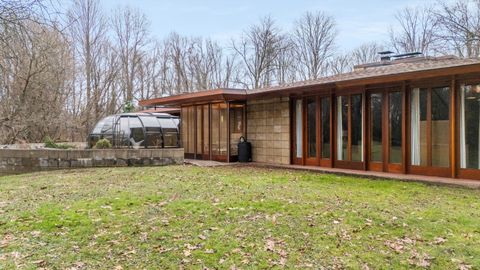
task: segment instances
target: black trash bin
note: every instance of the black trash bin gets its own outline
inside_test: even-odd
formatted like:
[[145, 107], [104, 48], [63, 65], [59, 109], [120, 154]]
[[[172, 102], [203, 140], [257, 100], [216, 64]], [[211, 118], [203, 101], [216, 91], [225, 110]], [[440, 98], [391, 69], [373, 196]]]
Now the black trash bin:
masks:
[[238, 144], [238, 161], [241, 162], [251, 162], [252, 160], [252, 148], [251, 143], [246, 141], [244, 137], [242, 135]]

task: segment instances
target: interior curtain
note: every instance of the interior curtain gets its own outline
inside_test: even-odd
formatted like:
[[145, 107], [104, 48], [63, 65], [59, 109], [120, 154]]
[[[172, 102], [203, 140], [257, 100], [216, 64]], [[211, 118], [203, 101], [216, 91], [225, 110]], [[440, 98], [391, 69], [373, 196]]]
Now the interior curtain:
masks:
[[420, 165], [420, 92], [419, 88], [415, 88], [412, 92], [411, 113], [411, 161], [412, 165]]
[[466, 146], [465, 127], [466, 129], [465, 122], [465, 92], [466, 88], [463, 84], [460, 88], [460, 167], [462, 168], [466, 168], [466, 157], [467, 155], [466, 150]]
[[296, 157], [298, 158], [302, 158], [302, 149], [303, 151], [302, 142], [302, 100], [296, 100], [296, 148]]
[[363, 163], [364, 159], [364, 137], [363, 139], [364, 131], [363, 114], [365, 113], [365, 109], [364, 94], [362, 94], [361, 116], [361, 145], [360, 143], [361, 160]]
[[343, 160], [343, 134], [342, 121], [343, 123], [342, 114], [342, 97], [340, 96], [338, 97], [337, 98], [337, 159], [339, 160]]

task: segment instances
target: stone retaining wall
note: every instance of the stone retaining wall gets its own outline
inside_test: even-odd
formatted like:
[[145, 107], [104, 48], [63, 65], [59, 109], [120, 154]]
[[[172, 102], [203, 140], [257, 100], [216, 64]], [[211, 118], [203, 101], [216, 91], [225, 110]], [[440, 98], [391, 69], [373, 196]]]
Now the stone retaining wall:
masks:
[[6, 149], [0, 150], [0, 175], [28, 172], [42, 170], [47, 170], [73, 168], [120, 166], [149, 165], [156, 166], [174, 164], [183, 164], [184, 158], [184, 152], [183, 148], [166, 148], [164, 149], [97, 149], [75, 150], [62, 150], [52, 149], [32, 150]]
[[290, 127], [289, 100], [288, 96], [275, 98], [252, 100], [247, 101], [247, 138], [252, 144], [252, 159], [256, 162], [261, 162], [281, 164], [290, 164]]

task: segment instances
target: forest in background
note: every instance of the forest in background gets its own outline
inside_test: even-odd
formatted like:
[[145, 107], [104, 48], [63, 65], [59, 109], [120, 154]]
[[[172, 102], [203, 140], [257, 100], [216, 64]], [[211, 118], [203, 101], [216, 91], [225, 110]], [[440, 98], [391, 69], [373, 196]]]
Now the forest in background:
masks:
[[430, 56], [453, 55], [461, 57], [478, 57], [480, 53], [480, 0], [439, 1], [433, 6], [406, 7], [396, 12], [394, 25], [387, 27], [388, 40], [370, 42], [345, 53], [341, 51], [337, 42], [338, 30], [335, 15], [319, 11], [305, 13], [294, 21], [289, 29], [281, 29], [272, 17], [266, 16], [255, 22], [238, 37], [233, 37], [227, 45], [202, 36], [186, 36], [174, 32], [161, 39], [152, 37], [149, 19], [140, 10], [130, 7], [119, 7], [113, 10], [105, 10], [99, 0], [72, 0], [65, 10], [54, 0], [0, 0], [0, 111], [0, 144], [40, 142], [47, 136], [61, 141], [82, 141], [98, 120], [107, 115], [121, 112], [127, 104], [137, 105], [138, 100], [215, 88], [262, 88], [295, 81], [314, 79], [324, 76], [352, 71], [354, 65], [378, 61], [378, 52], [385, 49], [400, 52], [419, 52]]

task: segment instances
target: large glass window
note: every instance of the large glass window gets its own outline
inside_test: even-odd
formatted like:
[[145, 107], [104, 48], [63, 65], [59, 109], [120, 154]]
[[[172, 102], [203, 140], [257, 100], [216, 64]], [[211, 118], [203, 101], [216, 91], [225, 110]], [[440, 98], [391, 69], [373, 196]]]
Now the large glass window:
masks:
[[244, 122], [243, 117], [245, 105], [243, 104], [230, 104], [230, 155], [233, 156], [238, 155], [238, 147], [237, 145], [239, 141], [240, 137], [244, 136], [243, 132], [243, 128]]
[[227, 104], [223, 103], [216, 104], [211, 104], [211, 145], [212, 155], [221, 156], [227, 156], [227, 135], [228, 131], [227, 126]]
[[[363, 111], [363, 101], [362, 94], [356, 94], [358, 95], [342, 96], [337, 97], [337, 160], [363, 161], [363, 123], [362, 119]], [[351, 155], [351, 159], [349, 159], [349, 154]]]
[[427, 89], [421, 88], [423, 89], [416, 88], [412, 90], [411, 101], [411, 161], [412, 165], [423, 166], [427, 166]]
[[219, 126], [220, 130], [220, 143], [219, 141], [220, 149], [220, 155], [227, 155], [227, 134], [228, 130], [227, 121], [227, 104], [221, 103], [219, 107], [220, 107], [220, 121]]
[[371, 120], [370, 141], [371, 161], [378, 162], [382, 162], [383, 158], [382, 157], [383, 152], [382, 147], [382, 113], [383, 95], [380, 93], [372, 93], [370, 96], [370, 118]]
[[450, 162], [449, 153], [449, 137], [450, 124], [449, 117], [450, 113], [449, 109], [450, 99], [450, 94], [449, 87], [444, 87], [440, 88], [433, 88], [431, 95], [431, 114], [432, 150], [432, 166], [439, 167], [449, 167]]
[[210, 149], [209, 134], [210, 136], [209, 121], [209, 105], [203, 105], [203, 138], [204, 136], [203, 145], [203, 152], [205, 155], [209, 155]]
[[219, 104], [212, 104], [211, 107], [211, 147], [212, 155], [220, 155], [220, 147], [219, 143], [220, 139], [220, 109]]
[[460, 92], [460, 167], [466, 169], [480, 169], [480, 85], [476, 84], [474, 85], [462, 85]]
[[316, 141], [317, 139], [316, 110], [316, 99], [314, 98], [308, 98], [306, 102], [307, 104], [307, 157], [311, 158], [315, 158], [317, 154], [317, 145]]
[[348, 100], [348, 96], [338, 96], [337, 99], [337, 160], [348, 160], [348, 105], [349, 107]]
[[202, 130], [203, 122], [203, 114], [202, 106], [196, 106], [196, 154], [197, 154], [201, 155], [203, 152], [203, 134]]
[[330, 98], [322, 98], [321, 101], [321, 120], [322, 136], [321, 140], [322, 146], [321, 144], [322, 154], [322, 158], [330, 158]]
[[411, 109], [411, 161], [412, 165], [423, 166], [446, 167], [450, 166], [449, 158], [450, 134], [449, 136], [450, 124], [450, 91], [449, 87], [439, 87], [437, 88], [416, 88], [412, 90]]
[[[183, 147], [186, 153], [191, 154], [195, 154], [195, 115], [194, 106], [188, 107], [182, 107], [182, 129]], [[164, 129], [167, 123], [174, 124], [170, 121], [166, 122], [166, 119], [158, 118], [158, 120]]]
[[352, 95], [351, 98], [351, 157], [352, 161], [363, 161], [363, 123], [362, 119], [363, 111], [363, 106], [362, 95], [360, 94], [358, 95]]
[[390, 92], [389, 95], [389, 163], [402, 163], [402, 92]]
[[187, 153], [192, 153], [193, 155], [195, 148], [195, 144], [194, 146], [195, 140], [194, 141], [195, 136], [195, 127], [194, 122], [195, 124], [195, 117], [194, 119], [195, 114], [194, 107], [192, 106], [187, 108], [188, 121], [187, 124], [187, 142], [188, 142], [186, 150]]

